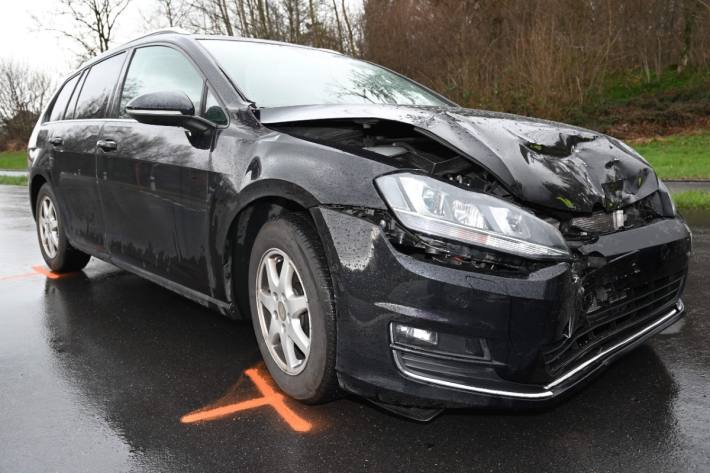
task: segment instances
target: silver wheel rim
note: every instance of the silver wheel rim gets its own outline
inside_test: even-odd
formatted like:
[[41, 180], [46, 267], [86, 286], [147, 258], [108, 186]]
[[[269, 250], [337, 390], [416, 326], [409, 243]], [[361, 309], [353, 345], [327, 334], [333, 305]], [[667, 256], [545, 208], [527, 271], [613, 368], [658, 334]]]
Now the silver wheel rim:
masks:
[[55, 257], [57, 253], [59, 244], [58, 237], [58, 223], [56, 211], [52, 201], [48, 196], [44, 196], [41, 202], [39, 214], [38, 223], [40, 234], [40, 240], [45, 254], [51, 259]]
[[305, 368], [310, 354], [311, 338], [311, 322], [307, 296], [299, 273], [292, 259], [284, 252], [278, 249], [269, 249], [261, 258], [256, 278], [256, 291], [257, 313], [262, 336], [273, 360], [285, 374], [297, 375]]

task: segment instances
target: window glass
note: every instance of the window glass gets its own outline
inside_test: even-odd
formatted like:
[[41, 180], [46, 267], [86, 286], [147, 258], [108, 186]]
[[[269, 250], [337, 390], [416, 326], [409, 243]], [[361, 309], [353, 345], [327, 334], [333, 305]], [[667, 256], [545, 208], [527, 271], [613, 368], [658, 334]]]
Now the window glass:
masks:
[[123, 117], [127, 116], [125, 112], [125, 107], [132, 99], [148, 93], [177, 91], [185, 93], [192, 100], [197, 114], [200, 112], [203, 87], [203, 79], [184, 55], [172, 48], [161, 46], [151, 46], [137, 49], [131, 61], [124, 84], [120, 104], [120, 112]]
[[49, 121], [53, 121], [62, 120], [68, 103], [70, 99], [80, 75], [78, 74], [68, 81], [63, 87], [57, 96], [53, 106], [49, 117]]
[[214, 123], [220, 125], [226, 125], [228, 122], [227, 117], [223, 110], [217, 101], [215, 97], [211, 91], [208, 91], [205, 103], [205, 109], [202, 115], [205, 119], [209, 120]]
[[74, 113], [76, 109], [77, 100], [80, 92], [82, 89], [85, 82], [88, 70], [84, 70], [80, 76], [78, 83], [73, 92], [69, 101], [69, 103], [64, 116], [64, 120], [69, 120], [74, 118]]
[[274, 107], [317, 104], [391, 104], [440, 106], [449, 104], [431, 92], [408, 79], [376, 65], [336, 53], [309, 48], [244, 41], [220, 40], [202, 40], [202, 43], [241, 91], [259, 107]]
[[111, 96], [111, 93], [118, 79], [123, 62], [125, 53], [121, 53], [92, 66], [88, 73], [81, 90], [75, 109], [74, 118], [79, 119], [101, 118], [105, 117]]

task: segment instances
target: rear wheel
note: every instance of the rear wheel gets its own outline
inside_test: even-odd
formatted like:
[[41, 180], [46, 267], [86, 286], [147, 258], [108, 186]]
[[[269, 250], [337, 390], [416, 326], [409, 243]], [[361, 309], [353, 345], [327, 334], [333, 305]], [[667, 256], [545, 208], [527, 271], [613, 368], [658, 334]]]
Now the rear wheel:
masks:
[[54, 194], [49, 184], [44, 183], [38, 193], [36, 207], [36, 222], [39, 244], [42, 255], [48, 267], [54, 272], [60, 273], [77, 271], [85, 267], [90, 259], [90, 256], [72, 247], [65, 236], [63, 221], [58, 211]]
[[335, 372], [335, 317], [334, 302], [330, 277], [319, 238], [306, 216], [299, 214], [289, 214], [265, 224], [257, 236], [251, 253], [249, 273], [249, 290], [251, 297], [251, 315], [259, 347], [269, 372], [282, 390], [295, 399], [310, 403], [324, 402], [335, 396], [337, 389], [337, 380]]

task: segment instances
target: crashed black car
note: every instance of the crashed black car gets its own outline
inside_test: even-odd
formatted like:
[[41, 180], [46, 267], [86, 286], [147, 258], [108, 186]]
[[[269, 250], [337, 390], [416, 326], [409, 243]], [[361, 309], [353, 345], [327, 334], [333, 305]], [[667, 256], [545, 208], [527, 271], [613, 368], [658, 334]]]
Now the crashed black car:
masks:
[[423, 417], [444, 406], [535, 406], [565, 393], [605, 367], [609, 362], [681, 318], [691, 238], [666, 189], [647, 162], [628, 146], [609, 136], [563, 124], [512, 115], [466, 109], [392, 71], [330, 51], [263, 41], [161, 32], [135, 40], [82, 66], [64, 82], [38, 123], [29, 144], [31, 200], [42, 253], [52, 271], [80, 271], [93, 256], [137, 274], [234, 318], [251, 318], [263, 359], [276, 382], [288, 395], [308, 403], [331, 399], [341, 389]]

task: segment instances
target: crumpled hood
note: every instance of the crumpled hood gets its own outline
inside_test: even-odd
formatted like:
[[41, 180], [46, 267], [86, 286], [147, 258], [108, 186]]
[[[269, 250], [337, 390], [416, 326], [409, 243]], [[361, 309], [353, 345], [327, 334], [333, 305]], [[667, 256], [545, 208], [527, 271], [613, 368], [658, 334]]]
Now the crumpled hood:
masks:
[[450, 107], [424, 107], [373, 105], [326, 105], [289, 107], [261, 110], [261, 121], [266, 124], [339, 119], [379, 119], [396, 121], [412, 125], [421, 132], [454, 148], [463, 156], [485, 168], [498, 178], [516, 197], [531, 204], [568, 211], [589, 212], [602, 208], [610, 210], [626, 206], [646, 197], [659, 189], [658, 179], [648, 163], [630, 148], [614, 138], [595, 132], [563, 124], [513, 115]]

